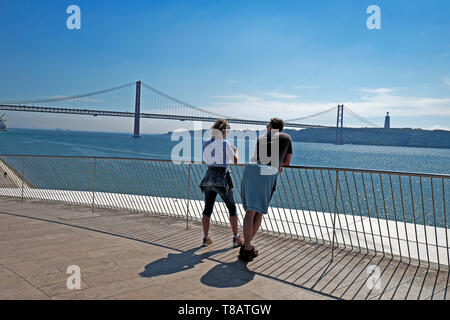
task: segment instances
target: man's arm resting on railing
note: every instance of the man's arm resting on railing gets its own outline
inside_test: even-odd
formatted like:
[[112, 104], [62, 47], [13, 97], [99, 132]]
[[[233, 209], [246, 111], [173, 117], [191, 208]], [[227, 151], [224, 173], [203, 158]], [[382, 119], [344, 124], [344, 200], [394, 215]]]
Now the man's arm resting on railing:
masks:
[[292, 156], [292, 154], [287, 154], [280, 168], [280, 172], [282, 172], [282, 167], [288, 167], [290, 164]]

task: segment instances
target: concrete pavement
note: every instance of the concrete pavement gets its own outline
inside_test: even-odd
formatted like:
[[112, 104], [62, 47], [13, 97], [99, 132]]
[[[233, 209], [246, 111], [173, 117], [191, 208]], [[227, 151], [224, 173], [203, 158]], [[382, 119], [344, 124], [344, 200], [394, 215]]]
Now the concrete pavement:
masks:
[[[192, 222], [186, 230], [186, 222], [172, 217], [99, 209], [92, 213], [90, 208], [28, 200], [23, 203], [19, 200], [0, 198], [0, 299], [233, 299], [237, 300], [262, 299], [448, 299], [449, 271], [416, 266], [387, 258], [340, 249], [335, 250], [335, 259], [331, 262], [331, 248], [303, 240], [262, 234], [257, 235], [256, 243], [261, 255], [247, 265], [237, 259], [238, 249], [231, 248], [231, 230], [224, 226], [213, 226], [210, 233], [215, 242], [211, 247], [200, 248], [202, 236], [201, 225]], [[70, 275], [65, 272], [70, 265], [80, 266], [81, 276], [81, 289], [67, 289], [67, 280]], [[379, 274], [379, 286], [371, 285], [374, 274]], [[377, 273], [368, 273], [370, 265]]]

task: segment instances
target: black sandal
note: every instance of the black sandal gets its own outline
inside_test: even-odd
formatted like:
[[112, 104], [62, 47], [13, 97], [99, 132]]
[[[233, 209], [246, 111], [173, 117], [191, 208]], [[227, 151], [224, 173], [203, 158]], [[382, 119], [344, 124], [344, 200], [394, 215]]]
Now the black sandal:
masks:
[[[253, 252], [254, 257], [257, 257], [259, 254], [259, 252], [256, 247], [252, 246], [251, 252], [252, 250]], [[240, 253], [242, 253], [245, 249], [244, 250], [245, 245], [243, 243], [240, 248], [239, 254]]]
[[252, 261], [253, 259], [253, 258], [257, 257], [259, 253], [257, 249], [254, 247], [253, 246], [251, 250], [246, 250], [244, 249], [244, 245], [242, 245], [239, 252], [239, 256], [240, 256], [242, 260], [247, 261]]
[[239, 254], [239, 258], [245, 262], [249, 262], [253, 260], [253, 255], [251, 250], [244, 250]]

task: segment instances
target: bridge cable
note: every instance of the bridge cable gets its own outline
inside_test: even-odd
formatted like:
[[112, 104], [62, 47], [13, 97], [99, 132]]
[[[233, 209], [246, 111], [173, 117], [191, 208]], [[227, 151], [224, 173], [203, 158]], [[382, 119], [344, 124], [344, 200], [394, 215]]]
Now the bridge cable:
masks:
[[303, 120], [314, 117], [321, 115], [336, 109], [336, 107], [334, 106], [330, 108], [325, 110], [308, 116], [292, 119], [284, 120], [287, 122], [291, 122], [296, 121]]
[[44, 99], [31, 100], [11, 101], [0, 101], [0, 104], [21, 104], [34, 103], [55, 102], [60, 101], [71, 100], [95, 95], [105, 93], [116, 90], [133, 85], [135, 85], [135, 82], [131, 82], [133, 83], [130, 83], [115, 87], [107, 89], [97, 91], [85, 94], [82, 94], [73, 96], [63, 97]]
[[144, 83], [142, 83], [143, 86], [148, 89], [156, 93], [161, 96], [166, 98], [172, 101], [194, 110], [200, 111], [218, 117], [228, 119], [237, 119], [235, 118], [224, 115], [212, 112], [206, 110], [189, 104], [179, 100], [164, 93]]
[[344, 111], [348, 111], [349, 115], [353, 116], [353, 117], [362, 122], [369, 125], [369, 126], [378, 127], [380, 127], [379, 126], [373, 123], [368, 120], [367, 120], [360, 116], [356, 113], [351, 110], [350, 108], [346, 107], [345, 107]]

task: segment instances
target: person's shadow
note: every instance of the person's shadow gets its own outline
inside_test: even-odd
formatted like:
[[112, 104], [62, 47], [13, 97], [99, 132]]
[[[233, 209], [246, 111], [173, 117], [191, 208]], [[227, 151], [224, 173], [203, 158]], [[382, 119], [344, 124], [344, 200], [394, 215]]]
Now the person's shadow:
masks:
[[238, 260], [230, 263], [222, 263], [217, 265], [210, 270], [204, 275], [202, 276], [201, 281], [204, 284], [212, 287], [221, 288], [239, 287], [244, 285], [253, 280], [255, 274], [247, 269], [246, 263], [241, 261], [242, 260]]
[[[232, 248], [226, 248], [208, 252], [198, 255], [194, 253], [200, 249], [198, 248], [194, 248], [187, 251], [175, 254], [169, 253], [167, 257], [157, 260], [146, 265], [144, 271], [139, 274], [142, 277], [150, 278], [164, 275], [168, 275], [188, 270], [203, 262], [203, 260], [208, 258], [216, 254], [226, 252]], [[253, 280], [254, 276], [253, 272], [248, 271], [245, 263], [239, 260], [229, 263], [220, 263], [203, 275], [200, 281], [204, 284], [212, 287], [221, 288], [236, 287], [241, 286]]]
[[194, 253], [200, 249], [198, 247], [179, 253], [169, 253], [167, 257], [157, 260], [146, 265], [144, 271], [140, 273], [140, 276], [149, 278], [158, 276], [163, 275], [168, 275], [188, 270], [194, 268], [198, 264], [202, 263], [204, 259], [214, 255], [220, 253], [230, 250], [229, 248], [206, 252], [199, 255]]

